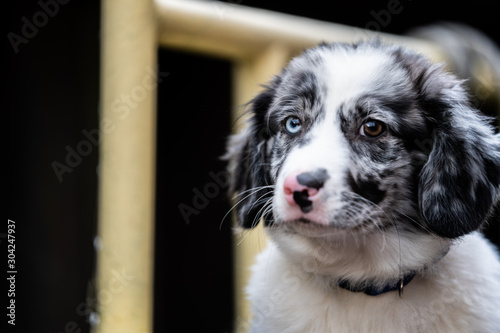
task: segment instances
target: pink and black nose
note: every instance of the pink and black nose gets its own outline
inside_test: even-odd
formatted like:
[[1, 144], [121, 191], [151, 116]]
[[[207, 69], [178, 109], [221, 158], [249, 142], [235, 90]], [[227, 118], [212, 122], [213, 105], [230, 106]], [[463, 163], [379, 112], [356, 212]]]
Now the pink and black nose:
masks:
[[313, 202], [319, 197], [318, 193], [323, 186], [325, 182], [329, 177], [326, 169], [320, 168], [310, 172], [296, 173], [292, 173], [287, 176], [284, 182], [284, 189], [285, 198], [289, 205], [294, 206], [299, 206], [303, 213], [309, 213], [313, 208]]

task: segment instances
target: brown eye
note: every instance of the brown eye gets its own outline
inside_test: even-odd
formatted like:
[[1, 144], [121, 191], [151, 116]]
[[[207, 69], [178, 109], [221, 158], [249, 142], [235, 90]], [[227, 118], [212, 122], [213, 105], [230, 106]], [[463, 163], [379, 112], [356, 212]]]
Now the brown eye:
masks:
[[375, 120], [369, 119], [364, 123], [360, 129], [360, 134], [367, 137], [374, 138], [375, 138], [383, 134], [386, 130], [386, 125], [382, 122]]

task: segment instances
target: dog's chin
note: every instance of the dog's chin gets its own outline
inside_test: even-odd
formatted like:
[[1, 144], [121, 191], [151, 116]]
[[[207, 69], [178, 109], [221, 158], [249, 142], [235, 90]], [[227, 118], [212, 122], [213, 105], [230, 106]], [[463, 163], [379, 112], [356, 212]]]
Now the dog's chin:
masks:
[[322, 223], [306, 218], [302, 217], [294, 220], [283, 220], [273, 224], [273, 228], [278, 228], [288, 233], [299, 234], [303, 236], [317, 238], [323, 237], [328, 238], [344, 237], [348, 234], [358, 233], [360, 234], [370, 232], [362, 225], [358, 225], [346, 227], [344, 226], [339, 226], [334, 222], [327, 224]]

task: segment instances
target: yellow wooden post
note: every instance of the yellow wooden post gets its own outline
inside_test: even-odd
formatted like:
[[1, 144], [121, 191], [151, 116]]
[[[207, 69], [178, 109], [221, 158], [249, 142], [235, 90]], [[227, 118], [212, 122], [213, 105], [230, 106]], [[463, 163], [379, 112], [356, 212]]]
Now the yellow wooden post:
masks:
[[97, 250], [97, 295], [99, 320], [93, 331], [99, 333], [152, 332], [154, 198], [156, 119], [156, 88], [157, 82], [156, 69], [157, 41], [155, 8], [152, 0], [143, 1], [129, 0], [102, 0], [101, 49], [100, 154], [99, 204]]

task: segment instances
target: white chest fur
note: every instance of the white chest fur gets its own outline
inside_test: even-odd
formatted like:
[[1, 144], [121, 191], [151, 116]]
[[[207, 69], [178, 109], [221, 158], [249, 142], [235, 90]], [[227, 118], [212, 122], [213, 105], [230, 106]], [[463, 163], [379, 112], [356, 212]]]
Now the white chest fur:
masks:
[[390, 292], [377, 296], [369, 296], [362, 293], [354, 293], [335, 286], [329, 286], [324, 276], [306, 272], [298, 265], [288, 260], [277, 246], [273, 243], [259, 256], [247, 291], [253, 306], [253, 318], [250, 332], [260, 333], [273, 332], [288, 333], [297, 332], [368, 332], [372, 333], [379, 332], [423, 332], [427, 333], [438, 332], [472, 332], [491, 333], [500, 332], [500, 263], [493, 247], [478, 233], [473, 233], [458, 240], [443, 259], [424, 273], [417, 275], [411, 283], [404, 288], [404, 298], [399, 298], [398, 292]]

